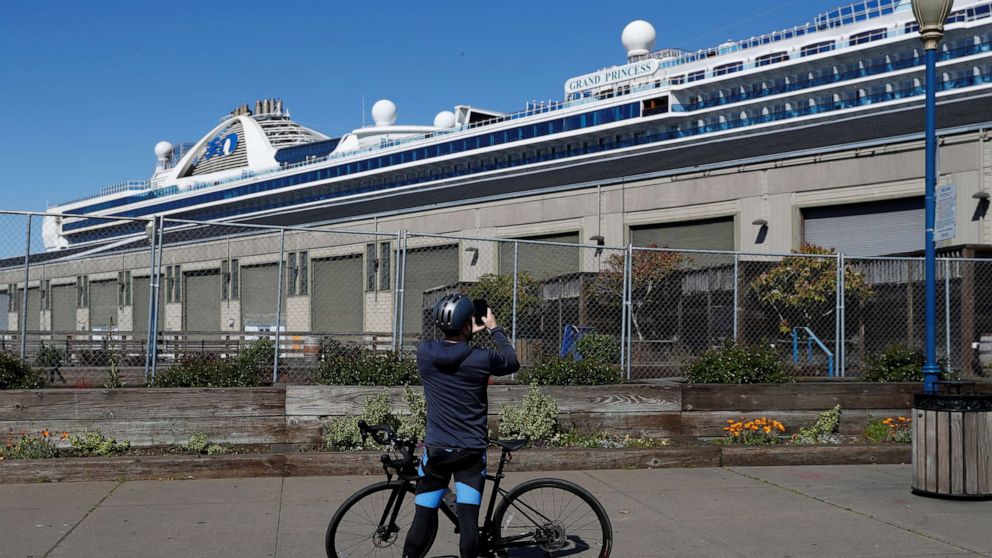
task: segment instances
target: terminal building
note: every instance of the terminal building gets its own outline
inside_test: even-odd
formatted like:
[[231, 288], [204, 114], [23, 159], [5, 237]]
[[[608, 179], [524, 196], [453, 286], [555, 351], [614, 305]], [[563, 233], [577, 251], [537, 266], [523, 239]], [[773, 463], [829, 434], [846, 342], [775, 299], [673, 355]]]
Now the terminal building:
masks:
[[[229, 228], [191, 229], [183, 220], [295, 227], [286, 234], [287, 269], [281, 327], [287, 330], [366, 335], [390, 332], [397, 234], [403, 230], [457, 236], [768, 254], [788, 253], [810, 243], [855, 257], [908, 254], [922, 250], [924, 231], [923, 50], [908, 0], [871, 0], [815, 16], [810, 23], [693, 52], [656, 47], [655, 29], [641, 20], [626, 26], [621, 39], [627, 54], [620, 65], [566, 80], [561, 100], [528, 104], [522, 112], [503, 112], [462, 105], [440, 112], [431, 125], [399, 125], [397, 106], [383, 99], [372, 108], [374, 124], [334, 138], [296, 122], [278, 98], [235, 109], [197, 142], [161, 142], [155, 146], [156, 168], [150, 179], [125, 182], [94, 196], [50, 207], [44, 225], [45, 254], [33, 254], [26, 321], [31, 332], [146, 331], [149, 272], [145, 223], [112, 220], [161, 216], [174, 220], [167, 230], [160, 327], [164, 332], [270, 330], [278, 297], [265, 295], [278, 280], [279, 234], [247, 231], [234, 238]], [[992, 241], [987, 211], [992, 180], [992, 1], [959, 0], [949, 20], [938, 63], [939, 184], [956, 184], [958, 220], [955, 238], [940, 243], [943, 254], [977, 257]], [[424, 291], [507, 270], [509, 251], [470, 240], [418, 237], [409, 239], [403, 331], [419, 332]], [[603, 264], [592, 250], [559, 251], [549, 258], [536, 250], [520, 255], [522, 265], [539, 278], [599, 270]], [[23, 258], [12, 258], [0, 268], [0, 303], [6, 302], [9, 331], [19, 324]], [[305, 233], [295, 226], [370, 232], [366, 235]]]

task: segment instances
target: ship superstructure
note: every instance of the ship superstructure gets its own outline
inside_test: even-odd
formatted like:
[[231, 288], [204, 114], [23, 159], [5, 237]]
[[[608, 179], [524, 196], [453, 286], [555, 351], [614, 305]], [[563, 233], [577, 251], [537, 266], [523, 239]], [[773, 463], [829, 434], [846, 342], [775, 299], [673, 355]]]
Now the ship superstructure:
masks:
[[[182, 219], [292, 223], [327, 222], [380, 212], [409, 210], [430, 203], [452, 203], [531, 190], [553, 183], [544, 176], [583, 176], [582, 169], [626, 156], [634, 169], [655, 170], [670, 159], [693, 165], [689, 146], [701, 152], [719, 143], [808, 129], [871, 114], [890, 114], [921, 104], [923, 97], [923, 53], [908, 0], [868, 0], [819, 15], [810, 24], [692, 52], [669, 48], [655, 50], [655, 28], [640, 20], [628, 25], [621, 38], [627, 53], [626, 63], [566, 80], [561, 101], [529, 103], [524, 111], [505, 113], [463, 105], [438, 113], [431, 126], [397, 125], [398, 108], [385, 99], [372, 107], [373, 125], [333, 138], [295, 122], [278, 98], [236, 108], [195, 144], [156, 144], [157, 169], [149, 180], [124, 182], [95, 196], [51, 207], [49, 211], [67, 216], [47, 218], [44, 234], [49, 251], [143, 232], [138, 222], [131, 229], [96, 217], [145, 217], [161, 215]], [[957, 1], [939, 55], [938, 99], [944, 104], [984, 98], [992, 94], [992, 1]], [[496, 185], [500, 185], [478, 189], [471, 185], [481, 181]]]

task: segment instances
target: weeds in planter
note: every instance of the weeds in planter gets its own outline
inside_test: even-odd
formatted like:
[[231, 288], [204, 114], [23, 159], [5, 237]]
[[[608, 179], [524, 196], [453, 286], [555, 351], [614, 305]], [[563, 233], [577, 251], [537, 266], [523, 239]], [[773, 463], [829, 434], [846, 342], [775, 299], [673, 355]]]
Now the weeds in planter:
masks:
[[565, 448], [592, 449], [650, 449], [668, 446], [670, 442], [668, 439], [643, 436], [639, 437], [633, 437], [629, 435], [620, 436], [604, 430], [591, 432], [586, 432], [579, 430], [573, 430], [560, 433], [553, 438], [552, 445], [556, 447]]
[[58, 449], [57, 444], [51, 432], [46, 429], [41, 431], [38, 435], [28, 434], [22, 431], [15, 437], [12, 431], [8, 431], [6, 442], [0, 450], [0, 459], [48, 459], [58, 457]]
[[505, 405], [500, 409], [499, 436], [506, 439], [518, 438], [530, 440], [532, 444], [538, 443], [549, 444], [553, 442], [555, 436], [561, 432], [558, 420], [559, 409], [553, 398], [542, 393], [536, 384], [532, 384], [524, 398], [521, 406]]
[[32, 389], [44, 387], [45, 381], [43, 376], [31, 368], [27, 363], [23, 362], [16, 356], [2, 350], [0, 350], [0, 389]]
[[839, 424], [841, 409], [839, 404], [833, 408], [820, 413], [817, 418], [816, 422], [811, 427], [805, 428], [801, 428], [798, 433], [794, 434], [790, 443], [801, 445], [830, 444], [840, 443], [840, 438], [836, 434]]
[[332, 339], [326, 338], [321, 340], [318, 358], [321, 362], [311, 376], [314, 383], [326, 385], [400, 386], [420, 383], [414, 358], [402, 358], [401, 353], [378, 351], [361, 346], [343, 344]]
[[765, 417], [749, 420], [742, 416], [740, 420], [727, 420], [728, 425], [722, 429], [727, 433], [722, 443], [740, 445], [766, 445], [775, 444], [781, 441], [780, 435], [786, 432], [785, 426], [781, 422]]
[[912, 440], [912, 419], [909, 417], [900, 416], [898, 417], [891, 417], [879, 420], [871, 420], [866, 427], [864, 433], [864, 437], [870, 441], [875, 442], [881, 442], [885, 441], [901, 443], [910, 443]]
[[120, 455], [127, 452], [130, 448], [130, 442], [126, 440], [118, 441], [114, 438], [105, 436], [99, 431], [86, 431], [81, 435], [71, 436], [70, 441], [72, 447], [83, 457]]
[[180, 452], [204, 455], [214, 455], [232, 453], [231, 449], [224, 445], [210, 442], [206, 434], [201, 432], [194, 432], [187, 441], [176, 445]]
[[49, 383], [54, 383], [57, 376], [64, 385], [67, 382], [61, 372], [61, 368], [65, 362], [65, 352], [59, 348], [42, 343], [41, 347], [39, 348], [35, 357], [35, 365], [39, 367], [49, 369]]
[[403, 396], [411, 412], [401, 414], [392, 409], [388, 392], [383, 391], [366, 399], [361, 414], [332, 419], [323, 427], [324, 448], [332, 450], [342, 451], [365, 450], [379, 450], [384, 449], [369, 438], [363, 442], [358, 424], [362, 420], [371, 425], [380, 424], [386, 425], [394, 429], [400, 437], [422, 440], [426, 431], [426, 401], [421, 391], [406, 385]]

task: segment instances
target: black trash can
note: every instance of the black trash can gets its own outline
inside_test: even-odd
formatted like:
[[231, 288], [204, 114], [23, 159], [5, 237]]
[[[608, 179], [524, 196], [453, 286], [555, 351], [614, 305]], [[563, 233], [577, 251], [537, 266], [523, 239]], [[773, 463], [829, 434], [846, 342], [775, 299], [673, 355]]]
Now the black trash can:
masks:
[[937, 382], [938, 393], [914, 393], [913, 424], [913, 493], [922, 496], [950, 499], [975, 500], [992, 500], [992, 394], [978, 394], [972, 382]]

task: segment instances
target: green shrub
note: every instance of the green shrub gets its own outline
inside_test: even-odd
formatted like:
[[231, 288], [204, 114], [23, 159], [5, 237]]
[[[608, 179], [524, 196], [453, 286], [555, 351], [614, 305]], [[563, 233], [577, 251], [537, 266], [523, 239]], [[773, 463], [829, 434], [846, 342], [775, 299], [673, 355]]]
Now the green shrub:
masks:
[[539, 385], [595, 385], [614, 384], [622, 382], [622, 374], [619, 366], [602, 362], [594, 359], [585, 359], [577, 361], [569, 357], [550, 356], [520, 374], [521, 383], [531, 383]]
[[43, 387], [45, 383], [44, 377], [32, 369], [28, 364], [23, 362], [15, 356], [0, 350], [0, 389], [34, 389]]
[[65, 363], [65, 353], [60, 349], [53, 346], [42, 344], [35, 356], [35, 365], [39, 367], [48, 368], [59, 368]]
[[534, 443], [551, 444], [560, 430], [558, 420], [559, 409], [553, 398], [542, 393], [536, 384], [532, 384], [524, 398], [521, 406], [505, 405], [500, 409], [499, 432], [500, 438], [509, 439], [527, 439]]
[[48, 459], [58, 457], [58, 450], [55, 441], [45, 431], [39, 436], [30, 435], [22, 433], [15, 441], [13, 434], [8, 434], [6, 444], [0, 450], [0, 457], [7, 459]]
[[230, 449], [223, 445], [215, 443], [209, 441], [207, 435], [201, 432], [194, 432], [187, 441], [177, 444], [177, 448], [182, 452], [204, 455], [213, 455], [230, 453]]
[[760, 345], [751, 346], [728, 342], [721, 347], [709, 350], [699, 359], [689, 365], [685, 371], [687, 381], [691, 383], [712, 383], [735, 384], [766, 383], [782, 383], [791, 380], [783, 369], [780, 357], [774, 349], [768, 346]]
[[553, 438], [553, 445], [557, 447], [589, 449], [651, 449], [665, 447], [671, 443], [668, 439], [645, 436], [636, 437], [628, 435], [622, 436], [603, 430], [589, 432], [575, 429], [560, 433]]
[[922, 350], [901, 345], [893, 345], [878, 353], [872, 355], [868, 358], [866, 370], [862, 377], [862, 381], [873, 382], [923, 382], [923, 374], [922, 370], [925, 360], [925, 356]]
[[378, 351], [359, 346], [349, 346], [330, 339], [326, 339], [321, 341], [320, 362], [313, 374], [314, 383], [329, 385], [399, 386], [420, 383], [415, 360], [411, 358], [401, 358], [401, 353]]
[[184, 356], [168, 369], [158, 374], [154, 382], [155, 387], [249, 387], [263, 385], [271, 373], [274, 355], [274, 343], [266, 337], [254, 341], [242, 350], [237, 357], [225, 359], [211, 353], [197, 353]]
[[79, 436], [71, 436], [70, 441], [72, 446], [82, 457], [116, 455], [124, 453], [130, 448], [130, 442], [124, 440], [118, 443], [113, 437], [105, 437], [100, 431], [88, 431]]
[[809, 445], [825, 443], [833, 443], [837, 441], [835, 435], [838, 429], [841, 410], [839, 403], [832, 409], [823, 412], [819, 414], [815, 423], [811, 427], [805, 428], [801, 428], [792, 438], [791, 442], [795, 444], [804, 445]]
[[879, 442], [887, 440], [889, 435], [889, 427], [882, 422], [882, 420], [872, 420], [867, 425], [863, 433], [864, 437], [871, 442]]
[[426, 400], [422, 390], [415, 390], [409, 386], [405, 386], [404, 393], [404, 399], [410, 410], [409, 414], [400, 415], [398, 418], [399, 422], [399, 427], [397, 431], [398, 436], [411, 439], [424, 440], [426, 433], [426, 417], [427, 411]]
[[602, 334], [588, 334], [580, 338], [576, 345], [576, 352], [581, 356], [582, 360], [594, 360], [606, 364], [614, 364], [619, 363], [620, 357], [620, 342], [616, 337]]
[[371, 449], [377, 450], [383, 449], [370, 438], [363, 442], [358, 424], [363, 420], [370, 425], [385, 425], [397, 430], [400, 426], [400, 421], [392, 412], [389, 395], [385, 390], [367, 398], [360, 414], [356, 416], [348, 416], [332, 419], [324, 427], [323, 432], [325, 448], [336, 450], [356, 450]]
[[[497, 318], [509, 323], [511, 318], [513, 305], [513, 273], [504, 275], [494, 274], [482, 275], [479, 280], [463, 289], [465, 295], [473, 299], [485, 299], [488, 303]], [[538, 290], [538, 282], [525, 272], [517, 274], [517, 316], [527, 316], [539, 308], [541, 300], [537, 294]]]

